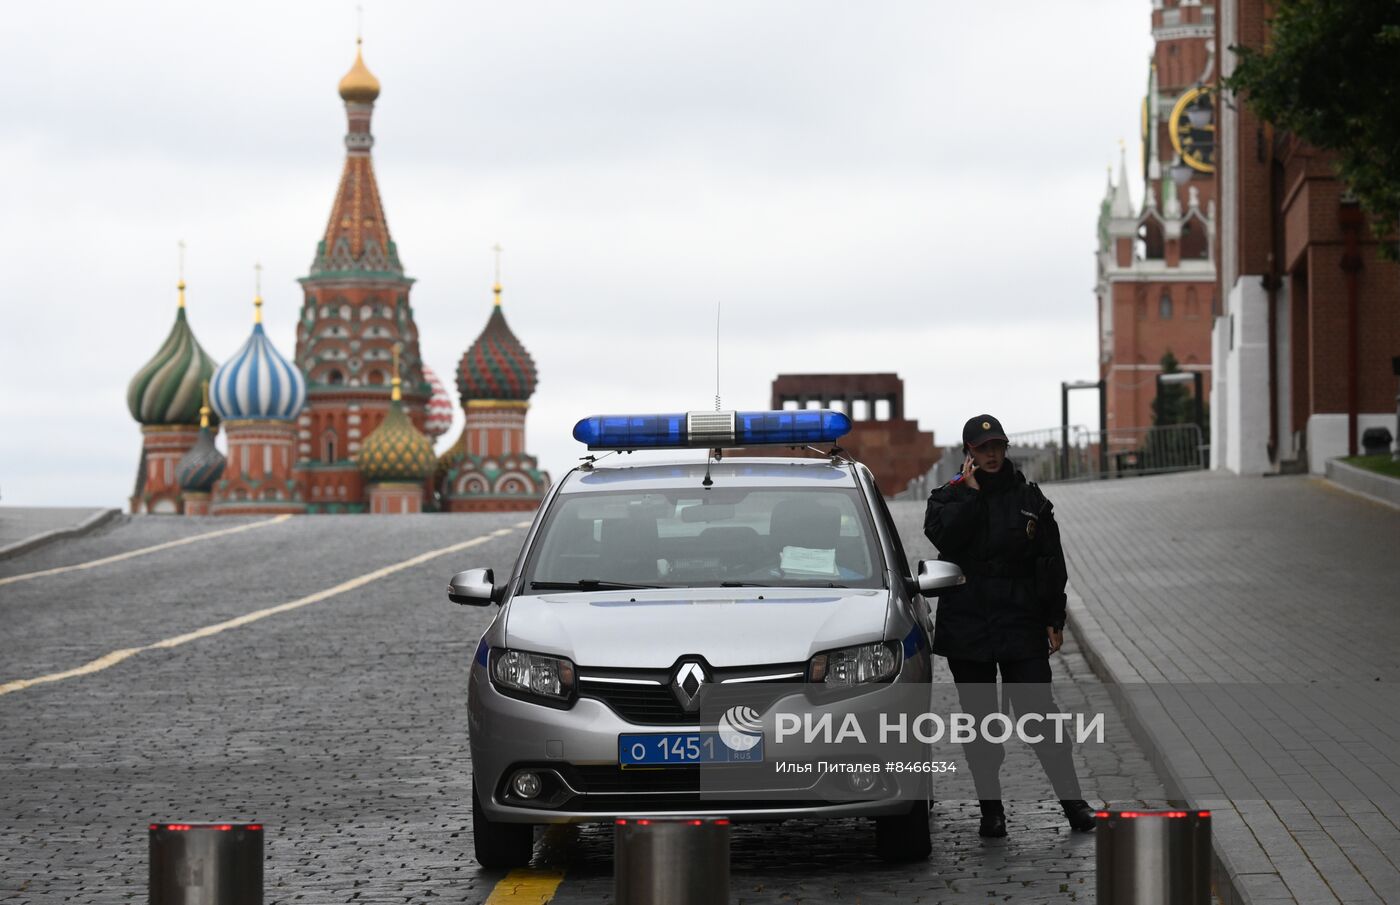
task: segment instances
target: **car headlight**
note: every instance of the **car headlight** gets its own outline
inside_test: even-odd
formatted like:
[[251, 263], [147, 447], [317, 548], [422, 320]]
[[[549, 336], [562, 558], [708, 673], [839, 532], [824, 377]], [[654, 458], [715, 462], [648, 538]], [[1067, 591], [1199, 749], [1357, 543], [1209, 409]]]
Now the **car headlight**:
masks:
[[504, 693], [555, 706], [565, 706], [573, 699], [575, 687], [575, 671], [572, 662], [564, 658], [515, 650], [496, 648], [490, 653], [490, 674], [494, 685]]
[[900, 666], [902, 652], [899, 645], [891, 641], [886, 641], [829, 651], [813, 656], [809, 666], [809, 682], [821, 682], [830, 686], [846, 687], [861, 684], [887, 681], [896, 674]]

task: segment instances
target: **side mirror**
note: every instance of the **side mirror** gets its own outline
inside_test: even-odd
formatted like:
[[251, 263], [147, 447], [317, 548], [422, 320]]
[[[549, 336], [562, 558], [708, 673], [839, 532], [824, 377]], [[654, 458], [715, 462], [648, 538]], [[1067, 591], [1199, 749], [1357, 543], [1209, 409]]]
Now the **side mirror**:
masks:
[[940, 589], [953, 587], [964, 584], [966, 580], [959, 566], [953, 563], [936, 560], [923, 560], [918, 563], [917, 570], [917, 583], [920, 593], [926, 594]]
[[497, 601], [493, 570], [489, 569], [472, 569], [457, 573], [450, 580], [447, 591], [449, 600], [455, 603], [468, 605], [485, 606]]

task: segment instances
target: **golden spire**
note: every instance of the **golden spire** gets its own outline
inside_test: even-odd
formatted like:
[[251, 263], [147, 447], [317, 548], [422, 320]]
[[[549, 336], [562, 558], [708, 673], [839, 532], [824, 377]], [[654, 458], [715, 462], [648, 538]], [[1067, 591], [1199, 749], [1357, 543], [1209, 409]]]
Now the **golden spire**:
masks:
[[177, 290], [178, 290], [178, 307], [183, 310], [186, 306], [185, 299], [185, 290], [186, 286], [183, 275], [184, 269], [184, 260], [185, 244], [183, 240], [179, 240], [177, 244], [179, 251], [179, 260]]
[[501, 295], [502, 291], [500, 262], [503, 249], [498, 242], [492, 247], [495, 254], [495, 278], [493, 286], [494, 303], [498, 308], [501, 304]]
[[339, 83], [339, 94], [346, 102], [373, 103], [380, 93], [380, 82], [368, 69], [363, 61], [361, 49], [362, 38], [357, 36], [357, 48], [355, 62]]
[[391, 400], [394, 402], [401, 402], [401, 378], [399, 373], [400, 365], [399, 357], [402, 344], [397, 342], [392, 346], [392, 359], [393, 375], [391, 381]]
[[263, 301], [260, 288], [262, 265], [259, 263], [255, 263], [255, 294], [254, 305], [255, 309], [254, 324], [262, 324], [262, 309]]
[[207, 429], [209, 426], [209, 422], [211, 410], [209, 400], [209, 383], [207, 380], [202, 382], [202, 405], [199, 410], [200, 418], [200, 425], [201, 429]]

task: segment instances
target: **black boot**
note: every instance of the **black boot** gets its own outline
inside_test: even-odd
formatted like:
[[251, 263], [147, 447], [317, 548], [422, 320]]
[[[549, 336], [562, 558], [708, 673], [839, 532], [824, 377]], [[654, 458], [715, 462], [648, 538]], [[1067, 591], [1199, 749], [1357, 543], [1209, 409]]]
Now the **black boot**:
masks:
[[1086, 801], [1079, 799], [1061, 801], [1063, 811], [1072, 829], [1079, 832], [1085, 832], [1092, 831], [1096, 824], [1095, 811]]
[[1001, 800], [983, 800], [979, 802], [981, 810], [981, 817], [979, 829], [979, 836], [993, 838], [1005, 837], [1007, 833], [1006, 821], [1004, 809]]

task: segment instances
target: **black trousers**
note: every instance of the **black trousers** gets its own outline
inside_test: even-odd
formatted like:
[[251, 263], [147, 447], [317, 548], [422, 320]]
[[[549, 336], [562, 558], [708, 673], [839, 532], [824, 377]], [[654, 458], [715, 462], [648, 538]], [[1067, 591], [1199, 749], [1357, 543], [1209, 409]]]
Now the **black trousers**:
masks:
[[[1051, 689], [1051, 672], [1048, 656], [1014, 661], [979, 661], [948, 658], [962, 710], [974, 717], [980, 730], [982, 718], [991, 713], [1004, 712], [999, 704], [996, 680], [1000, 670], [1005, 700], [1013, 714], [1058, 713]], [[1082, 798], [1081, 790], [1073, 762], [1072, 745], [1068, 733], [1057, 743], [1051, 724], [1030, 731], [1044, 735], [1043, 740], [1032, 745], [1057, 797], [1062, 801]], [[1003, 745], [983, 740], [979, 731], [977, 739], [963, 745], [979, 799], [991, 806], [1002, 798], [999, 774], [1004, 758]]]

